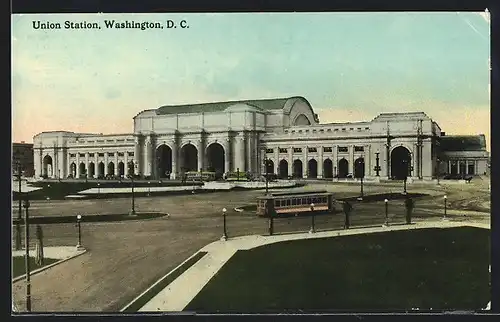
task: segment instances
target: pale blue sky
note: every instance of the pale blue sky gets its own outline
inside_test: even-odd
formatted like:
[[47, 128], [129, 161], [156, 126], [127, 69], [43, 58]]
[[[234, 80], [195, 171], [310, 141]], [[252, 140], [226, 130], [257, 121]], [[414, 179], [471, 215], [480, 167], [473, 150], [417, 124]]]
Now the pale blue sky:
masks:
[[[489, 24], [479, 13], [402, 13], [194, 14], [76, 15], [12, 15], [13, 58], [13, 140], [32, 142], [32, 136], [41, 131], [62, 130], [113, 133], [132, 132], [132, 118], [140, 111], [162, 105], [227, 100], [268, 98], [299, 95], [307, 98], [319, 115], [322, 122], [369, 120], [381, 112], [423, 111], [438, 122], [447, 133], [471, 134], [490, 133], [489, 76]], [[187, 20], [190, 29], [110, 30], [104, 27], [104, 19], [143, 21]], [[33, 30], [32, 20], [51, 21], [85, 21], [102, 23], [102, 30]]]

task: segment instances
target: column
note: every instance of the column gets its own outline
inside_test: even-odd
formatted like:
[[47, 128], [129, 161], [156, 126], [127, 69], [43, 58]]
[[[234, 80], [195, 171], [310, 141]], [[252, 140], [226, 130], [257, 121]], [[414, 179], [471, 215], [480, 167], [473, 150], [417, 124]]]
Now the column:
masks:
[[68, 177], [71, 173], [72, 175], [71, 170], [71, 161], [70, 154], [71, 153], [67, 152], [67, 162], [66, 166], [67, 170], [67, 175]]
[[457, 160], [456, 165], [456, 173], [459, 174], [460, 174], [460, 160]]
[[354, 147], [353, 145], [349, 145], [348, 147], [349, 151], [349, 164], [348, 173], [353, 175], [354, 173]]
[[[203, 167], [203, 160], [205, 155], [203, 145], [203, 139], [201, 138], [196, 141], [196, 147], [198, 152], [197, 157], [198, 155], [197, 162], [197, 167], [196, 171], [199, 172]], [[230, 154], [228, 150], [227, 145], [224, 146], [225, 154], [225, 163], [230, 158]], [[225, 167], [225, 171], [229, 171], [229, 168]]]
[[257, 166], [254, 168], [256, 168], [257, 176], [260, 176], [263, 172], [261, 171], [263, 163], [263, 159], [262, 154], [260, 147], [259, 140], [259, 134], [258, 132], [254, 132], [253, 137], [253, 143], [255, 151], [254, 162]]
[[277, 176], [279, 176], [279, 161], [280, 163], [279, 154], [279, 147], [275, 147], [274, 150], [274, 157], [275, 161], [274, 166], [274, 171]]
[[44, 169], [43, 160], [43, 151], [41, 147], [40, 148], [39, 160], [40, 166], [40, 176], [44, 175], [43, 174], [43, 167]]
[[291, 146], [289, 147], [288, 148], [288, 176], [292, 176], [293, 174], [293, 161], [294, 163], [293, 154], [293, 147]]
[[128, 152], [129, 151], [125, 150], [124, 155], [124, 173], [125, 179], [129, 173], [128, 172], [129, 166], [128, 161], [129, 163], [128, 158]]
[[114, 153], [114, 160], [115, 166], [114, 171], [114, 175], [117, 176], [119, 175], [118, 157], [118, 153], [116, 150]]
[[143, 151], [141, 160], [142, 166], [142, 176], [146, 176], [150, 175], [149, 161], [150, 159], [150, 140], [149, 142], [150, 137], [146, 136], [142, 145], [141, 146], [141, 150]]
[[246, 139], [246, 144], [247, 152], [246, 150], [247, 167], [247, 171], [251, 173], [255, 172], [254, 171], [254, 164], [253, 155], [254, 155], [252, 147], [253, 137], [252, 139], [253, 132], [247, 132]]
[[108, 159], [109, 157], [108, 152], [105, 152], [104, 155], [104, 175], [107, 176], [109, 174], [108, 169], [108, 165], [109, 159]]
[[139, 175], [142, 174], [142, 164], [140, 156], [141, 152], [140, 145], [140, 136], [138, 135], [135, 136], [134, 156], [134, 173], [135, 175]]
[[388, 179], [390, 179], [391, 174], [390, 167], [391, 167], [390, 160], [390, 145], [388, 144], [386, 144], [386, 162], [386, 167], [385, 172]]
[[309, 174], [308, 171], [308, 146], [304, 146], [303, 149], [303, 178], [307, 178]]
[[76, 154], [76, 178], [80, 178], [80, 154], [78, 151]]
[[451, 160], [448, 160], [448, 174], [451, 174], [451, 169], [452, 167]]
[[318, 174], [317, 178], [323, 178], [324, 174], [323, 171], [323, 146], [319, 146], [318, 148], [317, 146], [318, 151], [318, 155], [319, 155], [317, 162], [318, 162], [318, 166], [317, 170]]
[[465, 174], [468, 175], [469, 174], [468, 171], [469, 173], [468, 166], [468, 161], [466, 158], [465, 163]]
[[333, 153], [333, 161], [332, 159], [333, 167], [333, 176], [335, 177], [338, 173], [338, 147], [337, 145], [333, 145], [332, 151]]
[[240, 173], [245, 171], [245, 139], [244, 134], [241, 134], [236, 140], [235, 158], [236, 160], [235, 170], [239, 168]]
[[87, 151], [85, 154], [85, 165], [86, 173], [85, 177], [87, 177], [88, 179], [89, 169], [89, 154]]
[[174, 139], [171, 143], [172, 151], [172, 164], [171, 179], [176, 179], [177, 177], [177, 170], [178, 166], [177, 165], [178, 147], [175, 137]]
[[364, 148], [365, 154], [364, 152], [365, 164], [365, 177], [367, 177], [372, 176], [372, 172], [373, 168], [371, 162], [371, 146], [369, 145], [365, 145]]
[[229, 137], [228, 137], [223, 141], [224, 147], [225, 152], [226, 150], [226, 155], [224, 159], [224, 166], [225, 172], [229, 172], [230, 170], [230, 164], [231, 148], [230, 150], [231, 141]]
[[98, 178], [99, 172], [99, 154], [100, 153], [96, 152], [94, 154], [94, 178]]

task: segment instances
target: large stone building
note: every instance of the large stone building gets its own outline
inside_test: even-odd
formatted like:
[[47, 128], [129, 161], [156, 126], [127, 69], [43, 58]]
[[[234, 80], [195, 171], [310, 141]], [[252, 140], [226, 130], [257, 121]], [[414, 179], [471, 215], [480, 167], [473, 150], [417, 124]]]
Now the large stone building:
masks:
[[33, 144], [22, 141], [19, 143], [13, 143], [12, 148], [12, 166], [13, 174], [18, 174], [18, 166], [20, 166], [21, 174], [24, 176], [33, 176], [35, 172], [34, 169], [34, 155]]
[[277, 173], [280, 177], [339, 178], [354, 176], [364, 171], [365, 177], [379, 177], [383, 179], [402, 178], [408, 173], [415, 180], [429, 180], [447, 173], [482, 174], [486, 171], [489, 154], [486, 150], [484, 135], [467, 137], [445, 136], [438, 124], [423, 112], [399, 113], [382, 113], [370, 121], [347, 123], [319, 123], [319, 118], [307, 100], [301, 96], [289, 98], [237, 101], [187, 105], [165, 106], [143, 111], [134, 117], [134, 132], [127, 134], [104, 134], [76, 133], [64, 131], [43, 132], [34, 137], [35, 162], [36, 176], [47, 176], [52, 178], [73, 176], [79, 178], [86, 176], [93, 178], [109, 175], [122, 175], [135, 174], [149, 178], [161, 178], [169, 174], [174, 178], [186, 171], [212, 170], [220, 173], [245, 171], [257, 176], [265, 173], [264, 159], [268, 160], [268, 172]]

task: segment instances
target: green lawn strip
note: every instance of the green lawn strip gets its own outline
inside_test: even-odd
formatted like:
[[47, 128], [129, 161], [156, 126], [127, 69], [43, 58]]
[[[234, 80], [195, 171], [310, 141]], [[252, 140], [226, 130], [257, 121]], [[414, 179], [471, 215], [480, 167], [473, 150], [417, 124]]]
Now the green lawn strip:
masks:
[[[163, 217], [167, 215], [166, 213], [136, 213], [135, 217], [128, 214], [114, 214], [92, 215], [83, 216], [82, 220], [82, 224], [93, 222], [112, 222], [117, 221], [138, 220], [142, 220], [153, 219]], [[38, 216], [36, 217], [30, 217], [30, 224], [51, 224], [72, 223], [76, 223], [76, 216]], [[18, 223], [22, 225], [24, 224], [24, 217], [19, 220], [13, 217], [13, 225]]]
[[490, 301], [489, 272], [489, 230], [469, 227], [457, 228], [398, 231], [330, 238], [283, 242], [236, 253], [188, 305], [185, 310], [200, 312], [240, 312], [244, 313], [288, 311], [374, 310], [407, 310], [413, 308], [440, 310], [455, 309], [480, 310]]
[[[13, 257], [12, 258], [12, 277], [13, 279], [26, 273], [25, 264], [25, 256], [15, 256]], [[30, 272], [31, 272], [42, 267], [49, 265], [58, 261], [60, 259], [44, 258], [44, 261], [43, 266], [38, 266], [35, 261], [35, 257], [30, 257]]]
[[141, 308], [162, 290], [166, 287], [204, 256], [208, 253], [206, 252], [199, 252], [176, 269], [166, 276], [157, 284], [137, 299], [122, 312], [137, 312]]

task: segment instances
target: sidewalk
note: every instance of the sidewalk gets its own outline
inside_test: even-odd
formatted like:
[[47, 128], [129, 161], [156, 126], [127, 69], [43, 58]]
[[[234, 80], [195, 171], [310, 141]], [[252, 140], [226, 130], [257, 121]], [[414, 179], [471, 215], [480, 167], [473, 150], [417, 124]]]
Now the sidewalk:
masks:
[[305, 239], [331, 237], [371, 233], [378, 232], [402, 230], [429, 228], [447, 228], [465, 226], [471, 226], [488, 229], [491, 227], [487, 224], [444, 221], [443, 220], [430, 222], [420, 222], [409, 225], [403, 225], [384, 227], [356, 228], [345, 230], [318, 232], [313, 234], [305, 233], [285, 235], [265, 236], [258, 235], [239, 237], [225, 241], [216, 241], [199, 250], [207, 252], [207, 254], [164, 289], [155, 296], [138, 311], [142, 312], [167, 311], [182, 311], [202, 289], [225, 263], [239, 250], [246, 250], [261, 246], [283, 241]]

